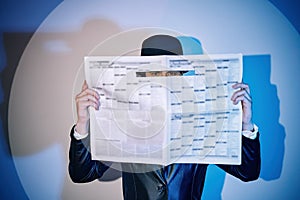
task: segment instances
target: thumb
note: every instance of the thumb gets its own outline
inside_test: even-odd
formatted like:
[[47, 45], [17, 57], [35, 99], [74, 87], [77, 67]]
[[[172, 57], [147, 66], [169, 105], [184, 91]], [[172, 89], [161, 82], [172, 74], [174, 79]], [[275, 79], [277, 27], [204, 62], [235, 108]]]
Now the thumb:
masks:
[[86, 80], [85, 80], [82, 86], [82, 90], [84, 90], [88, 88], [88, 86]]

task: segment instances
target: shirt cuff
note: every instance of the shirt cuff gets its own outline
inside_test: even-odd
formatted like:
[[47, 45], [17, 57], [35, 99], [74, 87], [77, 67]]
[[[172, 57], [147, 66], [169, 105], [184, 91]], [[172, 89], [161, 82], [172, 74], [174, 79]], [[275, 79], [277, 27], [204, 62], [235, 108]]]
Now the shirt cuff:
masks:
[[252, 131], [247, 130], [243, 130], [242, 133], [242, 135], [246, 137], [254, 140], [257, 136], [258, 131], [258, 127], [254, 124], [254, 127]]
[[89, 134], [90, 133], [83, 134], [79, 134], [76, 130], [76, 126], [74, 129], [74, 135], [73, 135], [76, 140], [80, 140], [86, 138]]

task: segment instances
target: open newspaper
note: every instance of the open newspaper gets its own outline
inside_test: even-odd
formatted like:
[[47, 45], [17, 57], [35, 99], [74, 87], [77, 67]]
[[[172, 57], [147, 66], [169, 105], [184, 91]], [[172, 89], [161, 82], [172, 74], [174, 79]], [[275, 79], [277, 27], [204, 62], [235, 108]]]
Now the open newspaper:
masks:
[[234, 91], [232, 85], [242, 80], [242, 54], [225, 54], [223, 55], [158, 56], [85, 57], [85, 74], [88, 86], [99, 93], [101, 106], [98, 111], [90, 107], [90, 138], [92, 159], [98, 160], [133, 163], [140, 163], [166, 165], [173, 163], [241, 164], [241, 139], [242, 113], [241, 104], [233, 105], [230, 99]]

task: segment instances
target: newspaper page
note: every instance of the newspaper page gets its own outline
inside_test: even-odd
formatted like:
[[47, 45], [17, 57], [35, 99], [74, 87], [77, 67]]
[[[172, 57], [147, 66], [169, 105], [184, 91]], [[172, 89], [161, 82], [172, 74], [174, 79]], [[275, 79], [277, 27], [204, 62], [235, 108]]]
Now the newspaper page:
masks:
[[88, 86], [98, 92], [100, 96], [100, 107], [98, 111], [90, 107], [90, 137], [92, 158], [96, 160], [167, 165], [173, 163], [239, 164], [241, 161], [241, 136], [242, 114], [241, 105], [233, 105], [230, 99], [234, 91], [232, 85], [242, 80], [242, 54], [226, 54], [224, 55], [201, 55], [179, 56], [159, 56], [85, 57], [85, 73]]

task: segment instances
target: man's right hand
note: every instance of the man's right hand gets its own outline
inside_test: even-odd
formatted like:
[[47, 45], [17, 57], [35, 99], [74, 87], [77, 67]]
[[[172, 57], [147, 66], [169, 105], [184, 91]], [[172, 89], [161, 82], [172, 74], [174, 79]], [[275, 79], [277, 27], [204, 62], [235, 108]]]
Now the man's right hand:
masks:
[[89, 122], [89, 114], [88, 107], [91, 106], [98, 110], [100, 105], [100, 100], [99, 102], [100, 97], [98, 93], [97, 92], [93, 90], [88, 88], [86, 81], [84, 81], [81, 92], [76, 96], [75, 101], [76, 101], [77, 117], [76, 130], [78, 133], [83, 135], [87, 133], [89, 129], [88, 130]]

